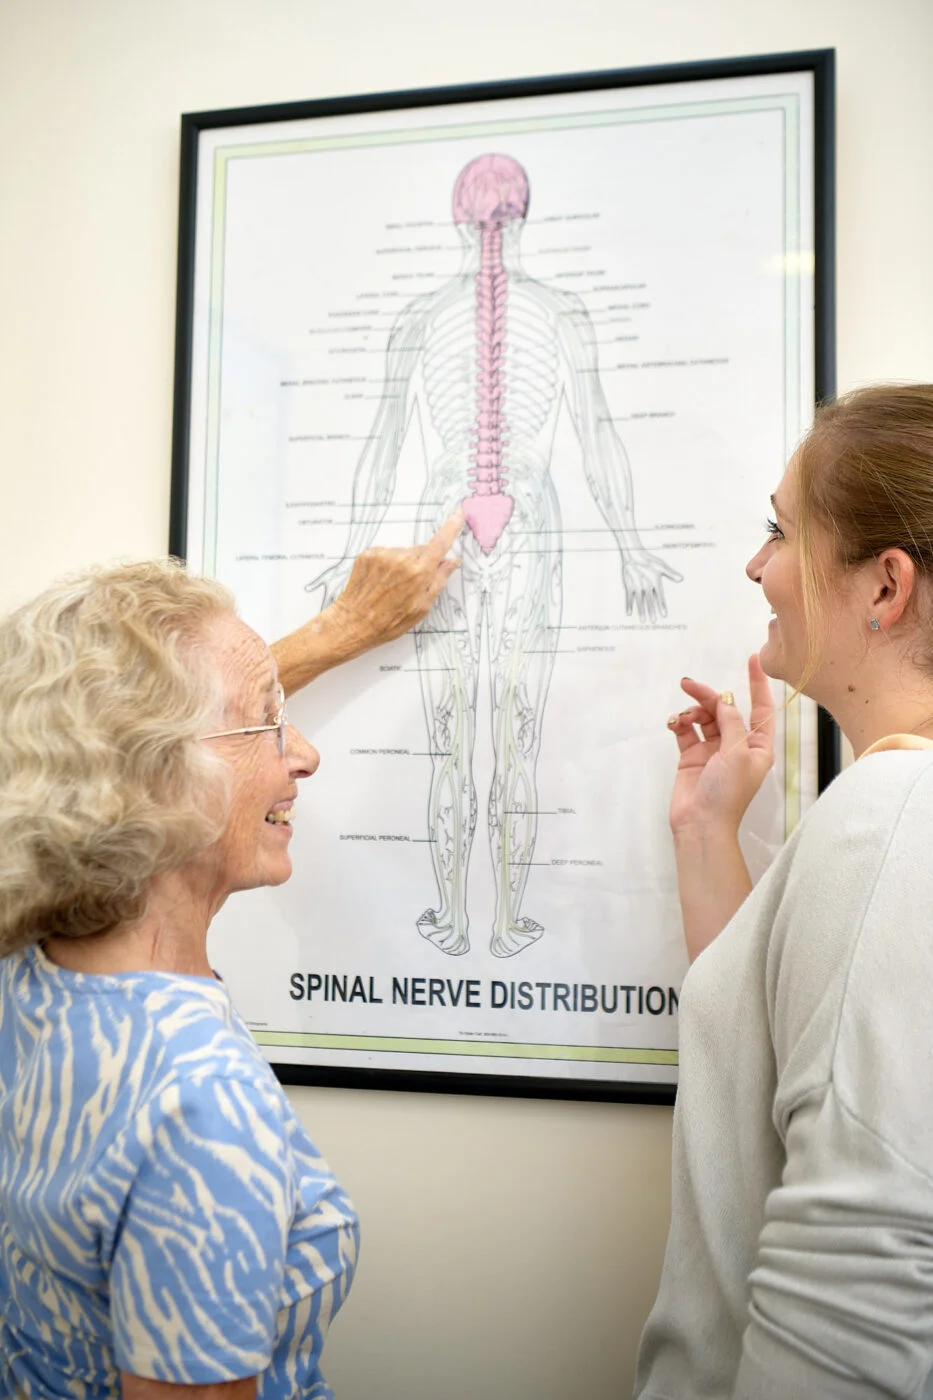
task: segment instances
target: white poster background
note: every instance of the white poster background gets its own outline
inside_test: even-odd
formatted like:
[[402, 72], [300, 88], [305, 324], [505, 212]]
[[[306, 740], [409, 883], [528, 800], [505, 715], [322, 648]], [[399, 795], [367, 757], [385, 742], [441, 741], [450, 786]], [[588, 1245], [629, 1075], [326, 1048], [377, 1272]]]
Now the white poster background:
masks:
[[[742, 571], [763, 537], [769, 495], [813, 409], [812, 79], [805, 73], [346, 116], [201, 133], [199, 155], [188, 560], [231, 586], [244, 618], [269, 640], [302, 623], [321, 603], [307, 585], [346, 549], [354, 475], [384, 392], [386, 342], [395, 319], [414, 298], [446, 286], [463, 258], [450, 210], [453, 184], [466, 163], [491, 151], [513, 157], [529, 175], [530, 205], [521, 240], [522, 268], [539, 283], [581, 297], [597, 334], [600, 386], [630, 465], [641, 542], [684, 576], [664, 585], [668, 615], [654, 625], [626, 615], [618, 550], [586, 482], [580, 445], [565, 403], [549, 460], [562, 518], [563, 608], [537, 766], [538, 832], [522, 911], [545, 926], [541, 939], [508, 959], [489, 952], [495, 893], [485, 812], [493, 763], [487, 663], [481, 668], [473, 771], [479, 809], [469, 868], [470, 951], [453, 958], [422, 937], [415, 921], [437, 898], [426, 821], [432, 761], [413, 640], [406, 637], [322, 678], [291, 702], [290, 715], [322, 752], [321, 769], [299, 797], [288, 885], [235, 897], [214, 923], [210, 952], [272, 1061], [671, 1083], [676, 1076], [677, 993], [686, 967], [666, 813], [676, 751], [664, 719], [684, 703], [678, 679], [686, 673], [743, 695], [746, 658], [764, 639], [768, 606]], [[813, 714], [793, 703], [775, 779], [756, 799], [742, 838], [756, 876], [811, 796]], [[389, 508], [373, 543], [410, 544], [433, 448], [424, 395], [409, 420]]]

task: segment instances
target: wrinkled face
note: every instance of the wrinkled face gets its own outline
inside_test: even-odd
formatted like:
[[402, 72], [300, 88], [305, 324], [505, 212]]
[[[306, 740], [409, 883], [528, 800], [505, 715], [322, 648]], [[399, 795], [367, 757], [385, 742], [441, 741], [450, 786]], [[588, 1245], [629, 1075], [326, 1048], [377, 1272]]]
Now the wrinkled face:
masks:
[[[275, 730], [206, 740], [228, 765], [232, 776], [230, 814], [222, 836], [205, 859], [209, 861], [215, 896], [221, 900], [234, 891], [284, 883], [292, 869], [288, 848], [292, 833], [291, 812], [298, 791], [297, 781], [316, 772], [320, 756], [295, 728], [288, 726], [284, 757], [279, 752]], [[276, 669], [269, 649], [257, 634], [230, 614], [210, 624], [202, 654], [224, 676], [227, 701], [221, 729], [232, 729], [273, 723], [278, 706]]]

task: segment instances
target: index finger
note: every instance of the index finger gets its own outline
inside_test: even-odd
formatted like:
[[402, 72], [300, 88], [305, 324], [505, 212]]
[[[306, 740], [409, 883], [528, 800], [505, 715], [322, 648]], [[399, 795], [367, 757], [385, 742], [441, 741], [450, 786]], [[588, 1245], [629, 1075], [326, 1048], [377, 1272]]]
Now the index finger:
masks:
[[762, 668], [757, 653], [749, 657], [748, 670], [751, 703], [750, 718], [752, 731], [762, 732], [769, 738], [773, 738], [775, 707], [773, 696], [768, 678]]
[[708, 685], [695, 681], [689, 677], [682, 677], [681, 682], [681, 688], [693, 699], [707, 710], [711, 716], [715, 716], [716, 708], [720, 693]]
[[465, 514], [462, 508], [458, 507], [441, 525], [424, 547], [426, 554], [436, 557], [439, 562], [447, 553], [462, 530], [466, 522]]

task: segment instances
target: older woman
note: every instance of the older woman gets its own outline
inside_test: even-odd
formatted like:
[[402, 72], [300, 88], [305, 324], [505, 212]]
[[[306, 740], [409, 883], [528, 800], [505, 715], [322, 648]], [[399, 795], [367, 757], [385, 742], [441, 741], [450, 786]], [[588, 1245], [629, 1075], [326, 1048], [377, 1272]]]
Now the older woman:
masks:
[[[358, 1227], [352, 1205], [303, 1129], [208, 963], [206, 942], [210, 919], [231, 893], [288, 879], [291, 820], [299, 783], [317, 769], [318, 753], [285, 719], [283, 688], [272, 651], [236, 616], [227, 591], [172, 564], [150, 563], [96, 571], [52, 588], [0, 626], [0, 1395], [168, 1400], [225, 1395], [231, 1399], [330, 1396], [318, 1365], [327, 1325], [346, 1297], [357, 1258]], [[455, 520], [428, 547], [364, 560], [338, 612], [279, 644], [290, 687], [422, 616], [454, 565], [442, 558], [460, 524]]]

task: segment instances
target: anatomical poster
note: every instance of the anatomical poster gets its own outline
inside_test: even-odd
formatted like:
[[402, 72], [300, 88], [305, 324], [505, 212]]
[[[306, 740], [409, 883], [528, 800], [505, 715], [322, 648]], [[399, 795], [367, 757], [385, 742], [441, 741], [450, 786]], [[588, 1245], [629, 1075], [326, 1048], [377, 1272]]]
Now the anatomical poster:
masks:
[[[186, 117], [173, 549], [232, 588], [242, 617], [269, 641], [307, 621], [340, 594], [355, 556], [372, 546], [423, 543], [457, 505], [465, 515], [452, 582], [415, 631], [323, 676], [290, 700], [289, 716], [322, 753], [319, 771], [302, 785], [294, 820], [291, 881], [231, 898], [211, 931], [211, 958], [270, 1061], [315, 1076], [352, 1071], [459, 1075], [458, 1083], [665, 1097], [676, 1081], [679, 992], [687, 968], [666, 810], [678, 753], [665, 719], [686, 704], [679, 681], [686, 674], [747, 699], [746, 660], [765, 640], [769, 608], [744, 566], [763, 540], [771, 495], [818, 397], [816, 130], [826, 56], [802, 55], [799, 67], [712, 65], [639, 83], [637, 72]], [[816, 725], [811, 707], [774, 684], [780, 711], [777, 766], [746, 818], [742, 846], [755, 879], [816, 793]]]

